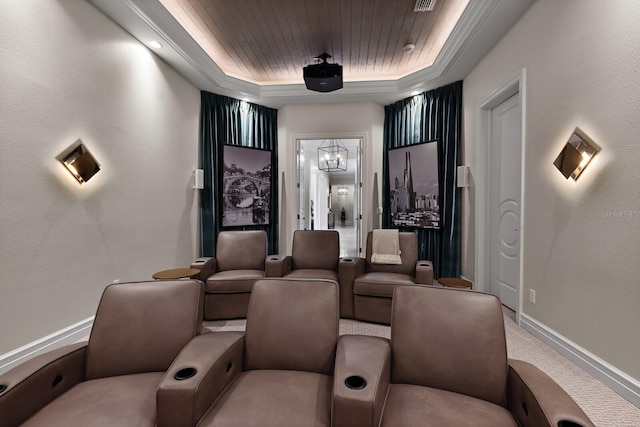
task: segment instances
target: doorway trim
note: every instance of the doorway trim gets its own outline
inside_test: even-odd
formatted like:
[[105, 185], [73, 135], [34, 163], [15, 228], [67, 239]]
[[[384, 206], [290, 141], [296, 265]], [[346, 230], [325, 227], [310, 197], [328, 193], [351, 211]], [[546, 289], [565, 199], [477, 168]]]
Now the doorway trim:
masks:
[[516, 76], [492, 91], [481, 101], [477, 108], [476, 170], [476, 204], [475, 213], [476, 221], [475, 276], [479, 291], [489, 292], [490, 288], [491, 258], [491, 239], [490, 232], [491, 228], [490, 201], [491, 154], [490, 150], [492, 137], [491, 132], [492, 110], [503, 102], [515, 95], [518, 96], [521, 109], [521, 154], [520, 161], [521, 165], [520, 200], [520, 222], [519, 226], [520, 234], [518, 281], [518, 301], [516, 315], [516, 322], [519, 326], [523, 299], [523, 244], [524, 202], [523, 198], [525, 181], [525, 149], [526, 121], [526, 69], [522, 68]]
[[319, 134], [299, 135], [293, 136], [294, 144], [295, 180], [294, 196], [296, 208], [296, 218], [291, 233], [299, 228], [300, 222], [297, 218], [301, 208], [300, 185], [300, 147], [302, 141], [319, 141], [331, 139], [344, 140], [358, 140], [358, 147], [356, 151], [356, 160], [357, 164], [354, 179], [354, 204], [357, 208], [357, 213], [354, 218], [354, 226], [356, 229], [356, 248], [357, 256], [362, 256], [363, 237], [365, 228], [366, 212], [363, 211], [364, 207], [364, 193], [366, 189], [364, 181], [364, 177], [367, 169], [365, 162], [365, 151], [366, 135], [358, 133], [342, 133], [338, 134]]

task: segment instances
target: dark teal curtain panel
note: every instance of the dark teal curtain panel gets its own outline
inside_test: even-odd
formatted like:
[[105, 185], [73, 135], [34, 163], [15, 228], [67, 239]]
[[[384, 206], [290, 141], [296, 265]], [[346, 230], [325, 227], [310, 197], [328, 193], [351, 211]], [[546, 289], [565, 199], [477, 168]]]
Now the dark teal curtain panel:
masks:
[[277, 110], [208, 92], [201, 91], [201, 132], [200, 137], [201, 159], [201, 167], [204, 171], [205, 185], [201, 199], [202, 256], [215, 256], [215, 247], [217, 236], [221, 229], [221, 216], [222, 212], [221, 199], [222, 190], [223, 146], [229, 144], [252, 148], [271, 150], [272, 186], [268, 225], [244, 226], [236, 229], [249, 230], [262, 229], [267, 232], [269, 254], [278, 253], [277, 228], [278, 208], [277, 139]]
[[438, 140], [439, 158], [439, 167], [441, 230], [426, 229], [418, 229], [420, 259], [430, 259], [434, 265], [434, 273], [436, 277], [459, 277], [460, 271], [461, 233], [460, 194], [456, 184], [456, 169], [459, 164], [459, 157], [461, 141], [462, 115], [462, 80], [451, 84], [395, 103], [385, 107], [383, 170], [383, 205], [386, 213], [383, 217], [383, 228], [390, 228], [390, 187], [388, 175], [388, 150], [434, 140]]

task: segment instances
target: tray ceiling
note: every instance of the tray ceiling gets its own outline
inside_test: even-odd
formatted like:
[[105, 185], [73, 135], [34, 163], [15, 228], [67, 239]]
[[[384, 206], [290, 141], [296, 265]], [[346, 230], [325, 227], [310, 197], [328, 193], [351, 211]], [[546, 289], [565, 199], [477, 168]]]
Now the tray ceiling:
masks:
[[[219, 66], [225, 74], [258, 84], [287, 84], [302, 83], [301, 67], [313, 63], [314, 58], [324, 52], [332, 55], [330, 61], [343, 65], [345, 81], [363, 81], [397, 79], [432, 65], [470, 0], [438, 0], [432, 12], [414, 12], [414, 2], [410, 0], [397, 1], [381, 0], [286, 0], [276, 1], [254, 0], [160, 0], [166, 8]], [[405, 45], [413, 45], [413, 51], [404, 50]]]
[[[239, 98], [276, 108], [289, 103], [340, 102], [373, 102], [385, 104], [407, 97], [411, 92], [428, 90], [463, 78], [525, 11], [534, 0], [436, 0], [433, 12], [413, 12], [416, 0], [89, 0], [146, 46], [153, 39], [164, 45], [154, 51], [200, 89]], [[330, 61], [343, 65], [344, 89], [322, 94], [306, 90], [302, 77], [302, 68], [314, 62], [314, 58], [324, 52], [332, 55]]]

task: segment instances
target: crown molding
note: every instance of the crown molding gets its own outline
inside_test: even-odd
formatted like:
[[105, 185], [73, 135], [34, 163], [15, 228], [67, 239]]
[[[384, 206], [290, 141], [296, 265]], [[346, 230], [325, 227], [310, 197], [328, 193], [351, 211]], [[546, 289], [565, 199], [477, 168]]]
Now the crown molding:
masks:
[[372, 102], [385, 105], [410, 96], [410, 92], [429, 90], [464, 78], [524, 12], [534, 0], [511, 1], [507, 0], [471, 0], [434, 63], [430, 66], [396, 80], [380, 80], [351, 82], [345, 81], [343, 89], [328, 93], [318, 93], [307, 90], [304, 84], [261, 85], [227, 75], [206, 53], [158, 0], [89, 0], [98, 8], [143, 44], [155, 38], [165, 45], [162, 51], [153, 51], [199, 89], [237, 98], [248, 98], [251, 102], [275, 108], [288, 104], [309, 103]]

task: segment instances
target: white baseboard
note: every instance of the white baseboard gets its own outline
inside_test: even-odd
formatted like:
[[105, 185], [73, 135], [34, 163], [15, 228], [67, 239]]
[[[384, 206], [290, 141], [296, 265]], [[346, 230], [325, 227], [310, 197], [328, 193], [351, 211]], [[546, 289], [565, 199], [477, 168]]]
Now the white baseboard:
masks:
[[640, 407], [640, 382], [566, 338], [550, 328], [525, 314], [521, 314], [520, 319], [520, 326], [545, 343], [610, 388], [637, 407]]
[[0, 355], [0, 374], [5, 372], [23, 362], [38, 355], [75, 342], [81, 339], [89, 334], [94, 320], [95, 315], [68, 327], [60, 330], [38, 340], [32, 342], [13, 351]]

